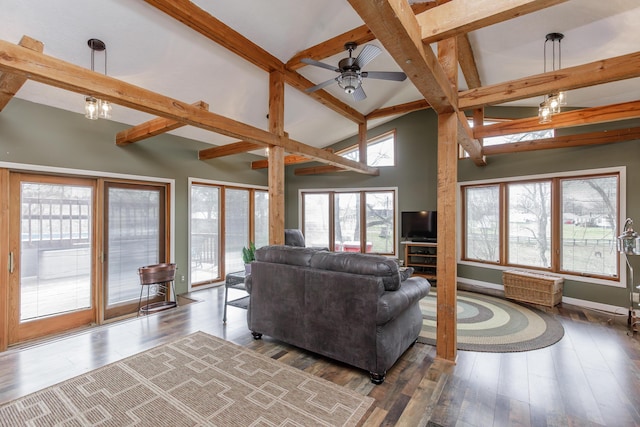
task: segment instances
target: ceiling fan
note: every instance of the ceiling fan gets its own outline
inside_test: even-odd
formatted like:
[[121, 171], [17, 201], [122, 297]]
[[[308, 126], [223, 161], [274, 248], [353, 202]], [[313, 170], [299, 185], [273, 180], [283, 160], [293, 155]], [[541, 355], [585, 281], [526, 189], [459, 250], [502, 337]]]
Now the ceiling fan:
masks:
[[333, 78], [310, 88], [306, 89], [307, 94], [323, 88], [335, 82], [348, 94], [352, 94], [355, 101], [360, 101], [365, 99], [366, 95], [362, 87], [362, 78], [368, 78], [397, 81], [404, 81], [406, 78], [406, 74], [402, 72], [361, 71], [363, 67], [379, 55], [383, 51], [375, 45], [365, 45], [357, 57], [353, 59], [352, 54], [358, 45], [354, 42], [348, 42], [343, 46], [349, 53], [349, 57], [340, 60], [337, 67], [308, 58], [300, 59], [303, 63], [324, 68], [340, 73], [338, 77]]

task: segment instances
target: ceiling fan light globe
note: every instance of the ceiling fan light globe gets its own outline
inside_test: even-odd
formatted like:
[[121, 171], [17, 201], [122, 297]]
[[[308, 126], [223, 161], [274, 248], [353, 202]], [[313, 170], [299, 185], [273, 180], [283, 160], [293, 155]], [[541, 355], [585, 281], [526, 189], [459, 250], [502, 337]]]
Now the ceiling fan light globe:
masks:
[[357, 73], [348, 71], [341, 74], [338, 78], [338, 84], [347, 94], [351, 94], [355, 92], [361, 84], [361, 78]]

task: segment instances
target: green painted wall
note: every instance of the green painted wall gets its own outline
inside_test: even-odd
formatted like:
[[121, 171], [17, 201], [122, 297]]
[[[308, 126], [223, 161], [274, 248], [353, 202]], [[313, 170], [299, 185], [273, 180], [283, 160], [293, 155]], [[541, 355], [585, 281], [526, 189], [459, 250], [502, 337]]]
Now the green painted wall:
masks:
[[[124, 147], [115, 146], [115, 134], [131, 126], [104, 120], [93, 121], [85, 119], [83, 115], [48, 107], [14, 98], [0, 114], [0, 162], [7, 162], [123, 174], [175, 179], [175, 261], [178, 267], [178, 276], [188, 274], [188, 177], [267, 186], [267, 170], [251, 171], [250, 162], [261, 158], [250, 154], [232, 156], [204, 161], [197, 160], [198, 151], [212, 146], [203, 143], [170, 135], [161, 135]], [[187, 292], [186, 279], [184, 283], [176, 280], [177, 293]], [[78, 102], [83, 102], [80, 96]]]

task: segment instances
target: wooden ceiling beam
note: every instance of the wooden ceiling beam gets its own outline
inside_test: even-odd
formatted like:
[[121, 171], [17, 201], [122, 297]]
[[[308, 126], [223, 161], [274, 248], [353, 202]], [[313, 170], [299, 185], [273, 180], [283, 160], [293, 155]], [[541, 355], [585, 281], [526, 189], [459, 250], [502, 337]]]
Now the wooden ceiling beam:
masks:
[[[4, 72], [0, 74], [0, 110], [1, 112], [27, 80], [27, 77], [12, 74], [10, 73]], [[18, 44], [25, 48], [39, 52], [43, 52], [44, 47], [43, 43], [27, 36], [23, 36]]]
[[[257, 144], [245, 141], [239, 141], [237, 142], [228, 144], [221, 146], [217, 146], [205, 149], [199, 151], [199, 160], [205, 160], [223, 157], [231, 155], [240, 154], [263, 148], [268, 148]], [[288, 138], [288, 133], [284, 132], [284, 136]]]
[[371, 120], [379, 118], [386, 117], [399, 114], [404, 114], [415, 111], [432, 108], [427, 101], [423, 99], [393, 106], [378, 109], [373, 111], [366, 116], [366, 120]]
[[231, 155], [244, 153], [262, 148], [266, 148], [262, 145], [244, 141], [241, 141], [233, 143], [204, 149], [199, 151], [198, 156], [198, 160], [207, 160]]
[[[315, 161], [312, 159], [304, 156], [298, 155], [286, 155], [284, 161], [285, 165], [290, 165], [294, 164], [305, 163]], [[261, 169], [268, 168], [269, 164], [267, 159], [262, 160], [254, 161], [250, 164], [252, 169]], [[326, 151], [333, 153], [333, 149], [327, 148]]]
[[276, 70], [284, 71], [284, 65], [280, 60], [250, 40], [208, 13], [189, 0], [144, 0], [144, 1], [199, 33], [229, 50], [240, 57], [268, 72]]
[[[296, 72], [287, 70], [283, 62], [247, 38], [202, 9], [192, 2], [187, 0], [144, 0], [149, 4], [177, 20], [206, 37], [267, 72], [280, 71], [284, 73], [285, 82], [295, 88], [302, 91], [315, 85]], [[308, 95], [345, 117], [357, 123], [364, 123], [364, 116], [356, 110], [324, 91], [316, 91], [321, 93], [313, 93]]]
[[328, 173], [339, 172], [343, 172], [347, 170], [336, 166], [328, 165], [323, 165], [321, 166], [315, 166], [303, 168], [296, 168], [293, 175], [300, 176], [315, 175]]
[[640, 139], [640, 126], [634, 128], [618, 129], [578, 134], [567, 135], [535, 140], [520, 141], [513, 143], [508, 143], [483, 147], [483, 153], [488, 156], [491, 155], [551, 149], [608, 144]]
[[[394, 1], [383, 1], [373, 2], [366, 0], [349, 0], [350, 4], [366, 23], [376, 37], [391, 55], [431, 106], [438, 113], [454, 111], [457, 106], [457, 91], [452, 90], [448, 79], [432, 50], [423, 44], [420, 35], [420, 28], [415, 16], [406, 2]], [[430, 10], [437, 10], [440, 6]]]
[[[186, 125], [186, 123], [176, 121], [164, 118], [156, 118], [122, 131], [118, 132], [116, 136], [116, 145], [121, 146], [125, 146], [135, 142], [175, 130]], [[193, 105], [204, 110], [209, 110], [209, 105], [203, 101], [199, 101], [191, 105]]]
[[[417, 20], [406, 2], [393, 0], [384, 0], [373, 2], [366, 0], [348, 0], [351, 5], [369, 27], [373, 33], [400, 66], [418, 90], [435, 111], [439, 114], [450, 112], [457, 112], [458, 106], [457, 89], [454, 90], [445, 72], [430, 47], [421, 41], [421, 30]], [[468, 133], [464, 135], [458, 131], [459, 142], [464, 145], [472, 160], [478, 165], [487, 164], [482, 156], [480, 143]], [[429, 10], [435, 10], [447, 4]]]
[[458, 48], [458, 61], [463, 75], [469, 89], [477, 88], [482, 86], [473, 51], [467, 34], [457, 36]]
[[288, 70], [296, 70], [308, 65], [300, 61], [304, 58], [310, 58], [319, 61], [345, 51], [344, 46], [346, 42], [355, 42], [359, 45], [364, 44], [375, 39], [375, 38], [367, 26], [363, 25], [332, 38], [316, 45], [298, 52], [292, 57], [288, 61], [285, 65]]
[[59, 88], [109, 101], [113, 103], [161, 117], [185, 123], [189, 125], [264, 146], [274, 145], [283, 147], [287, 152], [305, 155], [321, 162], [343, 167], [362, 173], [373, 175], [379, 174], [379, 170], [341, 157], [318, 148], [307, 145], [284, 136], [275, 135], [269, 132], [229, 118], [207, 111], [180, 101], [78, 66], [13, 44], [0, 39], [0, 71], [18, 75]]
[[560, 90], [569, 90], [592, 86], [622, 80], [640, 77], [640, 52], [633, 53], [549, 72], [535, 75], [503, 83], [485, 86], [461, 92], [458, 101], [459, 108], [464, 110], [540, 96]]
[[640, 101], [634, 101], [607, 106], [587, 108], [554, 114], [551, 122], [540, 124], [538, 117], [519, 119], [483, 126], [473, 128], [473, 133], [475, 138], [485, 138], [495, 136], [508, 135], [554, 128], [555, 129], [580, 126], [626, 120], [640, 118]]
[[416, 15], [417, 20], [421, 29], [421, 37], [425, 43], [431, 43], [468, 33], [475, 30], [537, 11], [562, 3], [568, 0], [496, 0], [485, 2], [479, 8], [477, 0], [452, 0]]
[[[302, 58], [310, 58], [319, 61], [345, 51], [344, 46], [346, 42], [356, 42], [359, 46], [375, 39], [375, 37], [369, 29], [367, 25], [362, 25], [316, 45], [298, 52], [285, 64], [286, 68], [290, 70], [296, 70], [308, 65], [301, 62]], [[436, 6], [436, 1], [420, 3], [411, 5], [414, 14], [417, 14]]]

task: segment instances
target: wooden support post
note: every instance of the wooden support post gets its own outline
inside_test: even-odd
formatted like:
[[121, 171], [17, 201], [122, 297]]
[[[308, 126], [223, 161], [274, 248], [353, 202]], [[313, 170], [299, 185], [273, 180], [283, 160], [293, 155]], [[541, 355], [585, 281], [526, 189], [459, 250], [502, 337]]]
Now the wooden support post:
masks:
[[359, 135], [358, 143], [359, 155], [359, 162], [367, 165], [367, 126], [366, 122], [358, 125]]
[[[285, 207], [284, 186], [285, 174], [284, 151], [283, 147], [279, 146], [269, 146], [269, 153], [268, 183], [269, 187], [269, 243], [273, 245], [278, 244], [284, 244], [284, 217]], [[274, 134], [280, 136], [284, 135], [284, 75], [278, 71], [274, 71], [269, 74], [270, 91], [269, 106], [269, 131]]]
[[[474, 128], [484, 126], [484, 107], [480, 107], [480, 108], [473, 109], [472, 113], [473, 115], [473, 120]], [[481, 147], [485, 146], [484, 145], [483, 142], [483, 138], [478, 138], [478, 142], [479, 142]]]
[[9, 169], [0, 169], [0, 235], [5, 236], [7, 240], [0, 247], [0, 352], [4, 351], [8, 348], [9, 328], [9, 279], [10, 281], [9, 264], [10, 248], [5, 244], [8, 240], [9, 232]]
[[[437, 190], [438, 200], [437, 204], [438, 220], [437, 233], [438, 237], [437, 288], [437, 327], [436, 354], [438, 358], [455, 362], [457, 355], [457, 281], [456, 230], [457, 187], [458, 141], [458, 115], [454, 112], [441, 112], [438, 116], [438, 183]], [[451, 38], [438, 43], [438, 54], [440, 62], [452, 83], [453, 88], [457, 88], [457, 51], [455, 38]]]

